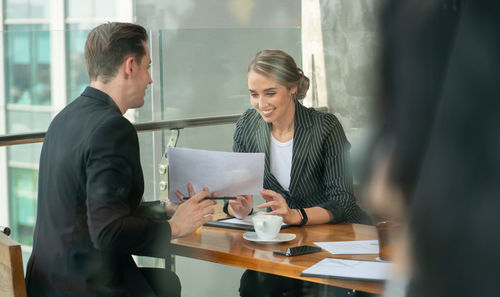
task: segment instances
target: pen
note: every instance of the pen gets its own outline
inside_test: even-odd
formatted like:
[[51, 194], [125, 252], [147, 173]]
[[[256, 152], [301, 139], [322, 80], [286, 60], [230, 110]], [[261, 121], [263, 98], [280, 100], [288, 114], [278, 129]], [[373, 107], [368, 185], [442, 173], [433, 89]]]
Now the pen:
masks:
[[[222, 196], [218, 197], [207, 197], [203, 199], [214, 200], [233, 200], [237, 199], [237, 197], [227, 196]], [[183, 197], [184, 200], [190, 199], [192, 197]]]

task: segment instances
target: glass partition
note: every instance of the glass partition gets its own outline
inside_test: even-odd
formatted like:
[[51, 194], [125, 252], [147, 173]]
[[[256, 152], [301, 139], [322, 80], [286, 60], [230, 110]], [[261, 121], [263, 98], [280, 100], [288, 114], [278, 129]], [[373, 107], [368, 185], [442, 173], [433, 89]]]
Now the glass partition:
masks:
[[[263, 49], [281, 49], [287, 51], [301, 66], [302, 60], [300, 17], [300, 0], [255, 1], [249, 6], [243, 2], [212, 0], [202, 1], [180, 0], [172, 1], [143, 0], [135, 2], [137, 23], [144, 25], [149, 32], [152, 63], [151, 72], [153, 83], [147, 90], [144, 106], [125, 115], [133, 123], [235, 114], [239, 114], [251, 107], [246, 82], [247, 66], [256, 53]], [[99, 23], [117, 20], [123, 0], [115, 0], [106, 2], [66, 0], [56, 13], [49, 9], [49, 0], [3, 0], [4, 24], [0, 46], [4, 63], [0, 63], [4, 76], [4, 86], [0, 85], [0, 134], [13, 134], [45, 131], [56, 113], [77, 97], [89, 83], [84, 58], [84, 46], [88, 32]], [[0, 198], [0, 223], [12, 227], [12, 238], [23, 244], [23, 260], [28, 261], [36, 217], [39, 157], [42, 143], [0, 147], [0, 195], [7, 198]], [[167, 197], [159, 188], [158, 166], [172, 132], [168, 131], [139, 132], [140, 151], [145, 183], [144, 199], [153, 200]], [[231, 152], [234, 123], [221, 125], [181, 129], [177, 146]], [[216, 270], [223, 274], [238, 278], [241, 269], [200, 265], [200, 271]], [[178, 257], [179, 276], [184, 273], [182, 268], [200, 264]], [[216, 287], [231, 296], [237, 280]], [[64, 32], [50, 30], [54, 21], [64, 23]], [[199, 292], [185, 289], [186, 296], [200, 296]]]
[[10, 209], [9, 214], [11, 221], [10, 226], [12, 230], [12, 237], [18, 242], [27, 246], [32, 246], [33, 242], [33, 235], [36, 217], [36, 201], [38, 186], [38, 170], [35, 168], [28, 168], [9, 166], [8, 170], [9, 182], [9, 201]]
[[67, 97], [70, 101], [77, 98], [89, 83], [84, 56], [84, 48], [86, 39], [92, 25], [82, 24], [68, 24], [66, 31], [66, 47], [67, 51], [66, 58], [67, 92]]
[[66, 0], [66, 16], [69, 18], [86, 18], [107, 17], [116, 15], [117, 7], [116, 7], [120, 0], [109, 1], [89, 0], [84, 1], [78, 0]]
[[[125, 115], [134, 123], [158, 120], [176, 120], [186, 118], [240, 114], [250, 107], [246, 79], [247, 65], [258, 51], [265, 48], [278, 48], [287, 51], [300, 63], [301, 59], [300, 28], [205, 28], [150, 31], [150, 45], [152, 56], [152, 69], [153, 85], [148, 88], [144, 106]], [[83, 54], [85, 41], [88, 33], [94, 24], [67, 24], [65, 32], [47, 30], [47, 25], [8, 25], [3, 33], [5, 87], [1, 107], [5, 120], [1, 125], [6, 134], [14, 134], [45, 131], [58, 111], [77, 97], [89, 83]], [[1, 165], [7, 174], [0, 181], [7, 193], [9, 223], [14, 229], [13, 238], [29, 247], [36, 216], [37, 177], [41, 143], [7, 146], [5, 156], [6, 163]], [[140, 133], [141, 158], [145, 179], [145, 200], [153, 200], [165, 193], [159, 193], [157, 168], [170, 136], [170, 131]], [[179, 146], [203, 149], [231, 151], [234, 124], [184, 129], [180, 131]], [[66, 97], [54, 98], [51, 82], [53, 69], [65, 69]], [[52, 36], [64, 36], [64, 59], [51, 60], [51, 40]]]
[[6, 94], [8, 104], [29, 105], [50, 105], [51, 100], [50, 93], [50, 33], [47, 29], [47, 25], [7, 25], [4, 35], [5, 45], [5, 64]]
[[299, 28], [205, 28], [198, 29], [161, 30], [159, 35], [160, 41], [160, 81], [162, 110], [161, 119], [175, 119], [241, 113], [251, 106], [246, 83], [247, 67], [257, 52], [263, 49], [281, 49], [289, 53], [301, 65], [301, 32]]
[[49, 8], [50, 4], [50, 0], [4, 0], [5, 18], [10, 19], [35, 19], [48, 18], [50, 14]]

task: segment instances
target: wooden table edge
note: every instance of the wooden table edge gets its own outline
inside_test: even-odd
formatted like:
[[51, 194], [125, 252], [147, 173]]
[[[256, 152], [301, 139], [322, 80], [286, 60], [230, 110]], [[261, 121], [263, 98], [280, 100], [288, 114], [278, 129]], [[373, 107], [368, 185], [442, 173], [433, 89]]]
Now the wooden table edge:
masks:
[[[283, 268], [278, 275], [312, 282], [322, 284], [350, 289], [354, 287], [359, 291], [377, 294], [382, 294], [383, 290], [384, 282], [380, 282], [356, 280], [336, 278], [308, 277], [299, 276], [305, 268], [301, 266], [297, 265], [280, 263], [260, 258], [259, 262], [265, 265], [256, 265], [255, 259], [238, 255], [234, 255], [229, 253], [178, 244], [172, 241], [171, 248], [172, 255], [176, 255], [201, 260], [214, 263], [243, 268], [266, 273], [277, 274], [278, 267], [284, 267], [287, 272], [283, 273]], [[331, 255], [333, 259], [335, 255]]]

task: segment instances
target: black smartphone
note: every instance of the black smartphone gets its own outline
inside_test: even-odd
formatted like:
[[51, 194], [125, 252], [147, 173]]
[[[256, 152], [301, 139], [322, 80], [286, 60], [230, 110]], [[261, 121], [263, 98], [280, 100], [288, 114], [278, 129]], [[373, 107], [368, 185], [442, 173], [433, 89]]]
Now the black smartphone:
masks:
[[275, 254], [286, 256], [295, 256], [300, 255], [317, 252], [321, 251], [321, 247], [303, 245], [305, 246], [299, 246], [293, 247], [286, 249], [272, 251]]

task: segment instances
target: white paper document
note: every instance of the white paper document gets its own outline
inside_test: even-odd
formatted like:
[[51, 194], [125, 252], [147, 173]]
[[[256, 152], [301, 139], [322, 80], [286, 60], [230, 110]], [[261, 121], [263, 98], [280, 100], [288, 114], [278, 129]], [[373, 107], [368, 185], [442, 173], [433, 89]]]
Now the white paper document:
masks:
[[[250, 216], [248, 216], [244, 219], [232, 218], [221, 220], [219, 221], [222, 222], [234, 224], [243, 225], [249, 225], [253, 226], [253, 222], [252, 218], [255, 216], [259, 215], [263, 215], [267, 213], [263, 212], [257, 212]], [[288, 226], [288, 224], [282, 223], [282, 226]]]
[[253, 227], [252, 217], [249, 216], [244, 219], [232, 218], [221, 220], [221, 222], [229, 223], [233, 224], [244, 225], [252, 225]]
[[259, 194], [263, 187], [265, 157], [264, 153], [240, 153], [211, 151], [170, 147], [168, 150], [169, 172], [169, 199], [176, 201], [178, 200], [174, 190], [179, 190], [183, 195], [188, 196], [187, 184], [192, 183], [196, 193], [202, 191], [204, 187], [208, 188], [210, 192], [216, 192], [220, 196], [251, 195]]
[[379, 247], [378, 240], [361, 240], [359, 241], [348, 241], [326, 242], [313, 242], [317, 245], [326, 250], [332, 254], [379, 254]]
[[393, 264], [384, 262], [367, 261], [344, 259], [326, 258], [316, 264], [306, 269], [302, 272], [301, 276], [326, 277], [352, 279], [379, 281], [388, 280], [390, 277]]

